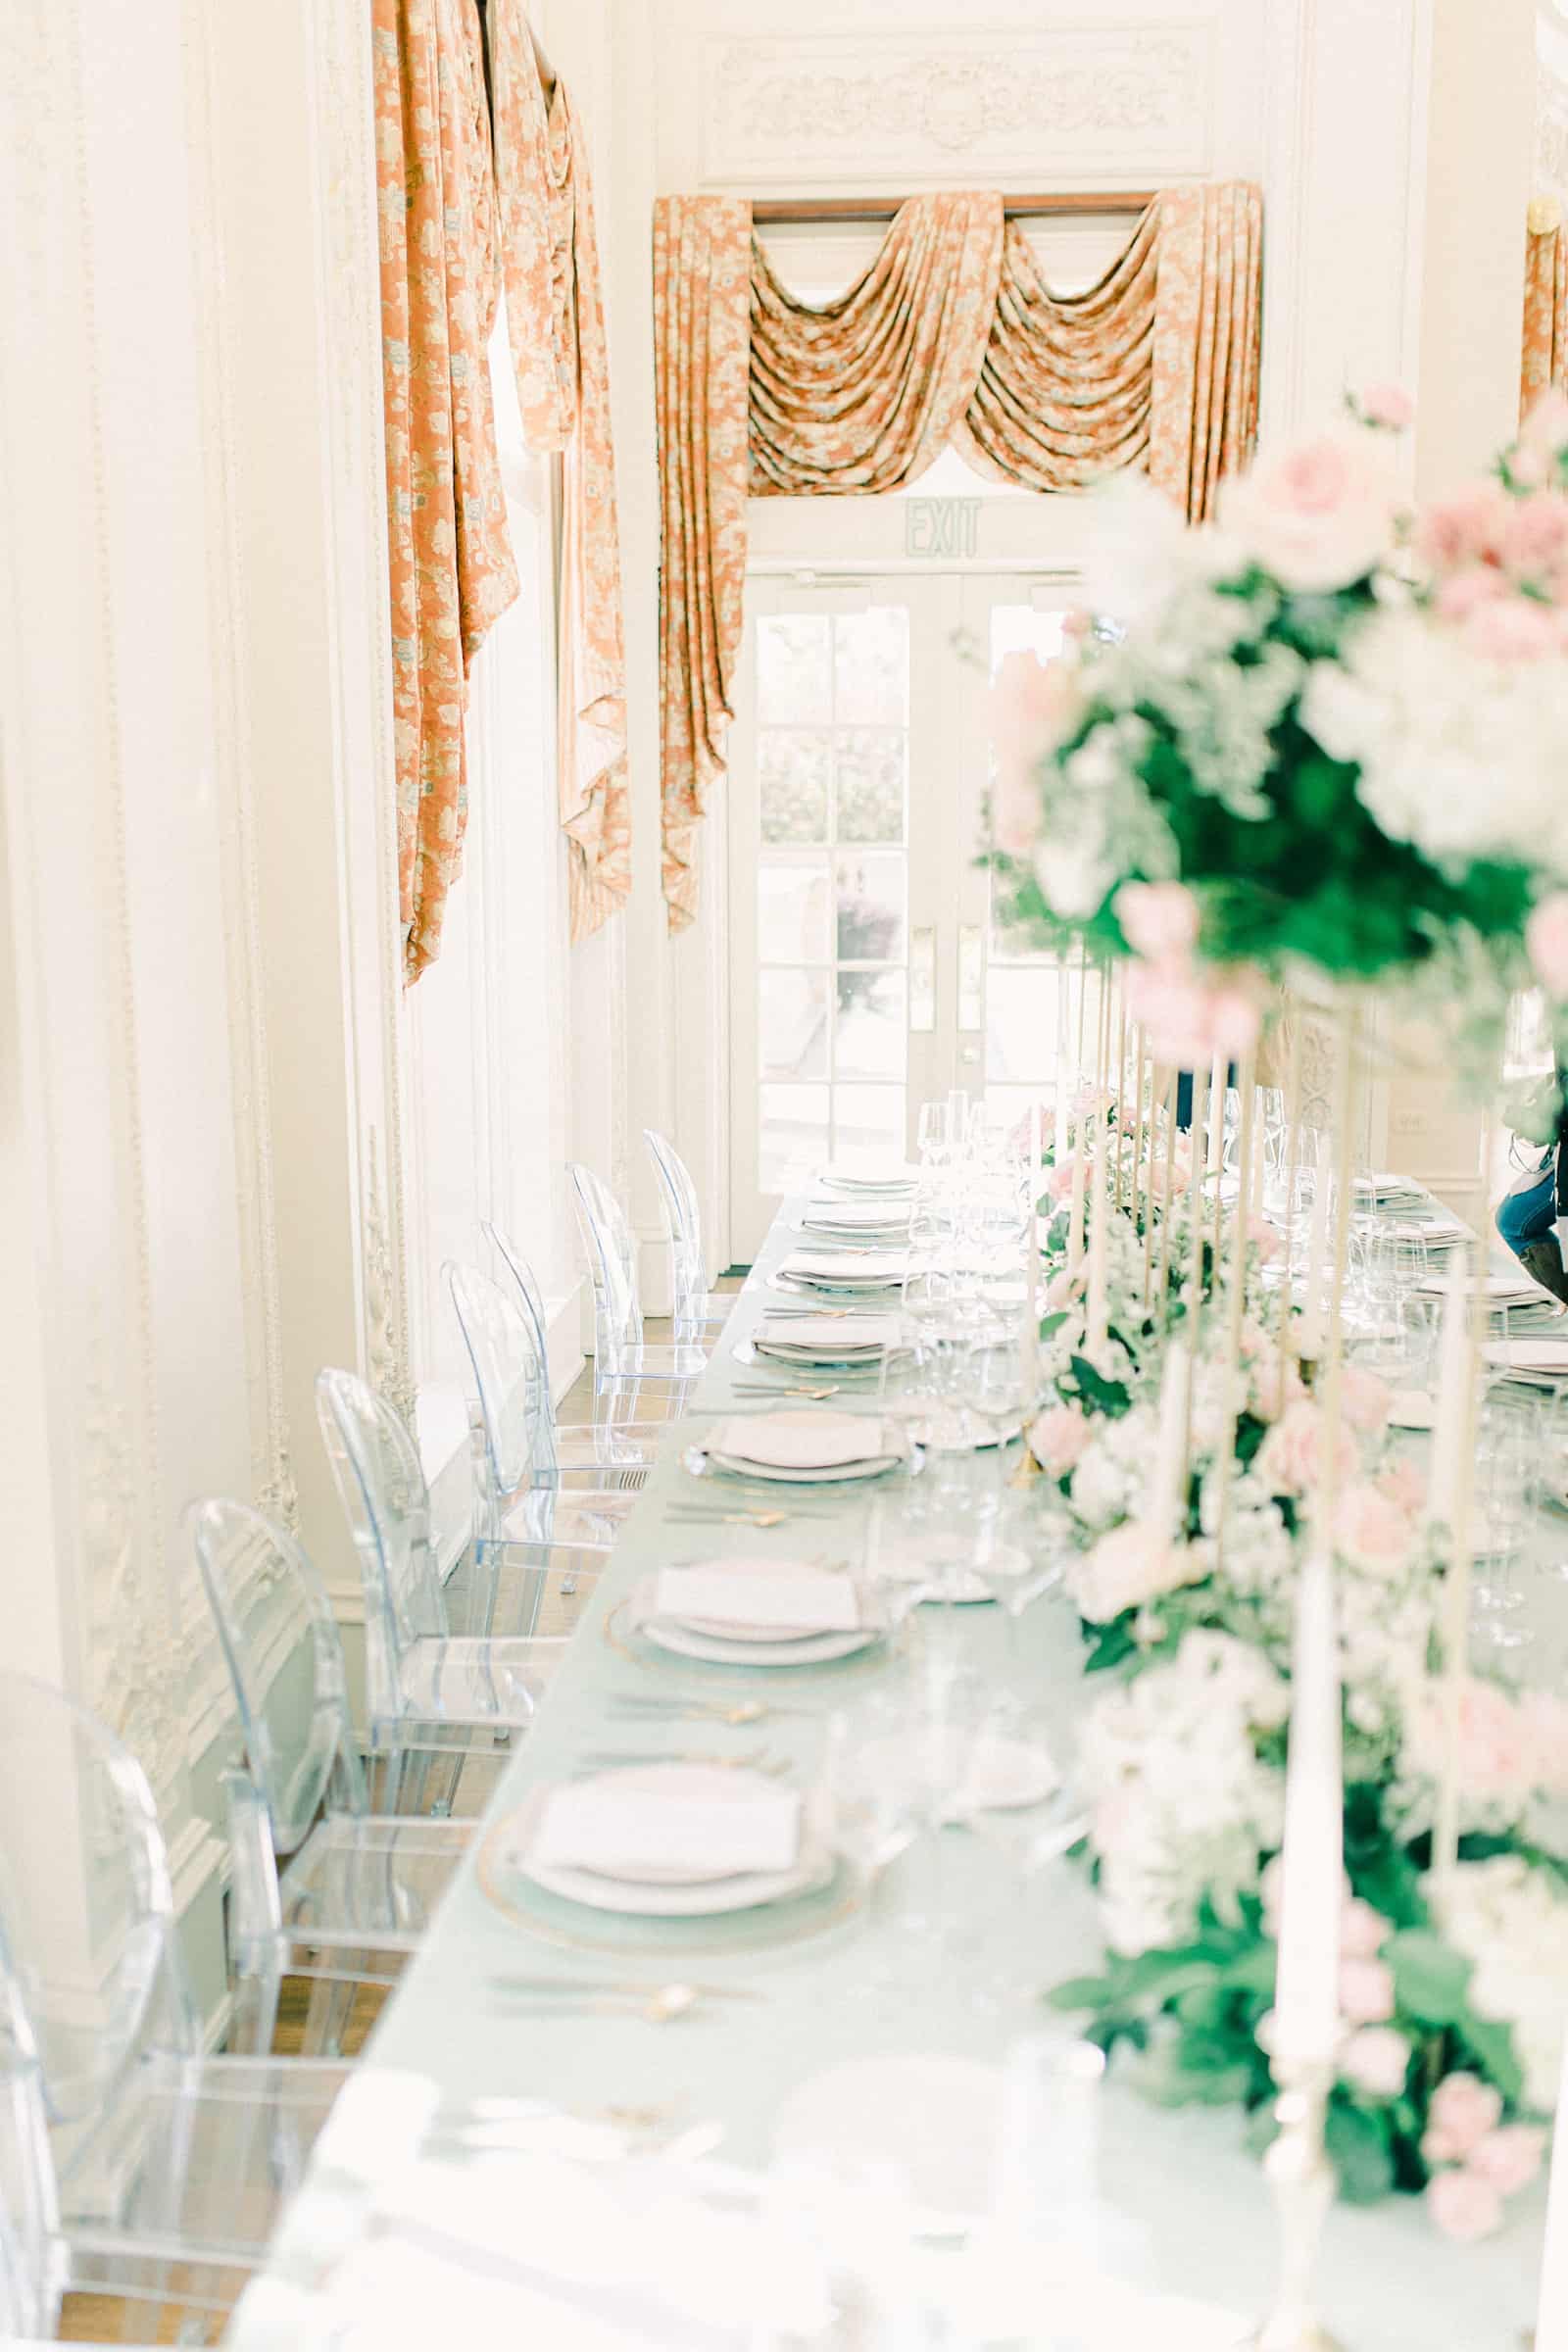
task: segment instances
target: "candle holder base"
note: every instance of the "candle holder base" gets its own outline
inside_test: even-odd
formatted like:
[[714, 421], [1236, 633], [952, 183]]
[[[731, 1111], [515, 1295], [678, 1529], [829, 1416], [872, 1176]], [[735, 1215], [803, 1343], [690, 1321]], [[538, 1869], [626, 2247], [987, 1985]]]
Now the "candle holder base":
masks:
[[1245, 2352], [1346, 2352], [1346, 2348], [1308, 2315], [1298, 2322], [1277, 2315], [1247, 2337]]

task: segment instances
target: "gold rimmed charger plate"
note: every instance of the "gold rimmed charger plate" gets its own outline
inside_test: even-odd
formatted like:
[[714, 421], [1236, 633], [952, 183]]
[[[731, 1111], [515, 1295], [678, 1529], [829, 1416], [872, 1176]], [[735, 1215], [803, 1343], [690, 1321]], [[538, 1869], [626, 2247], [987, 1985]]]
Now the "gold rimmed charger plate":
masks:
[[831, 1877], [815, 1887], [750, 1910], [674, 1920], [630, 1914], [589, 1913], [563, 1897], [552, 1895], [509, 1868], [501, 1846], [514, 1818], [506, 1814], [492, 1824], [477, 1851], [477, 1884], [486, 1901], [511, 1923], [552, 1944], [567, 1949], [675, 1963], [691, 1956], [768, 1950], [816, 1937], [857, 1915], [864, 1905], [867, 1882], [844, 1857], [834, 1857]]

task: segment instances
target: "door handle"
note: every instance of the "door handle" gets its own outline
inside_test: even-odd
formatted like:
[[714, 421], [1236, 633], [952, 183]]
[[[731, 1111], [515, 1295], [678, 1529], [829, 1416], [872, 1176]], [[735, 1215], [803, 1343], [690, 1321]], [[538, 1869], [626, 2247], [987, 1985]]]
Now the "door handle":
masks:
[[930, 1034], [936, 1028], [936, 934], [934, 925], [911, 928], [908, 966], [908, 1028], [911, 1033]]

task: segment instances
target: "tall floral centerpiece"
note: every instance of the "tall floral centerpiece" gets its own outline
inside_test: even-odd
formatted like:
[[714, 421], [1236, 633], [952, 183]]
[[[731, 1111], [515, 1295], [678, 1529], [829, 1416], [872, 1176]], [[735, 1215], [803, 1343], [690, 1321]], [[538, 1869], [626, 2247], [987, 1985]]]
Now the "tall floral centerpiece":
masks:
[[[1107, 1955], [1102, 1971], [1056, 1990], [1106, 2047], [1131, 2043], [1154, 2096], [1237, 2102], [1275, 2146], [1286, 2231], [1283, 2295], [1260, 2342], [1316, 2343], [1306, 2283], [1330, 2168], [1348, 2198], [1423, 2190], [1437, 2226], [1461, 2238], [1494, 2230], [1540, 2162], [1568, 1999], [1568, 1963], [1542, 1957], [1568, 1921], [1568, 1866], [1539, 1838], [1532, 1809], [1568, 1793], [1568, 1709], [1503, 1692], [1466, 1670], [1467, 1479], [1431, 1491], [1386, 1437], [1388, 1392], [1343, 1359], [1336, 1303], [1353, 1195], [1348, 1147], [1369, 993], [1443, 1029], [1451, 1060], [1493, 1073], [1509, 994], [1532, 978], [1568, 1004], [1568, 403], [1547, 399], [1489, 477], [1423, 508], [1400, 494], [1401, 397], [1386, 391], [1227, 488], [1216, 525], [1193, 532], [1144, 485], [1106, 495], [1085, 618], [1053, 663], [1014, 657], [997, 682], [992, 858], [1014, 925], [1126, 970], [1135, 1083], [1095, 1101], [1132, 1155], [1128, 1231], [1110, 1246], [1110, 1348], [1095, 1348], [1071, 1239], [1042, 1331], [1051, 1395], [1031, 1441], [1080, 1549], [1065, 1579], [1103, 1681], [1081, 1756]], [[1263, 1270], [1250, 1132], [1253, 1045], [1277, 983], [1336, 1006], [1335, 1181], [1319, 1155], [1303, 1316]], [[1214, 1111], [1200, 1147], [1204, 1072], [1211, 1098], [1241, 1085], [1228, 1245]], [[1462, 1263], [1448, 1277], [1455, 1396], [1474, 1397], [1474, 1317]], [[1197, 1073], [1194, 1146], [1173, 1195], [1175, 1090], [1145, 1059]], [[1156, 1392], [1184, 1432], [1174, 1508], [1155, 1503]], [[1448, 1453], [1469, 1451], [1459, 1415]]]
[[1267, 979], [1307, 975], [1414, 987], [1425, 1010], [1456, 1014], [1481, 1051], [1497, 1035], [1508, 994], [1529, 976], [1525, 941], [1551, 995], [1568, 992], [1568, 403], [1548, 395], [1491, 476], [1421, 509], [1400, 498], [1396, 441], [1407, 411], [1393, 391], [1358, 402], [1343, 421], [1227, 485], [1215, 525], [1191, 530], [1148, 483], [1130, 476], [1104, 498], [1087, 602], [1105, 620], [1076, 633], [1054, 662], [1014, 655], [998, 677], [993, 854], [1013, 921], [1049, 941], [1069, 934], [1142, 968], [1134, 1007], [1175, 1059], [1240, 1050], [1256, 1029]]

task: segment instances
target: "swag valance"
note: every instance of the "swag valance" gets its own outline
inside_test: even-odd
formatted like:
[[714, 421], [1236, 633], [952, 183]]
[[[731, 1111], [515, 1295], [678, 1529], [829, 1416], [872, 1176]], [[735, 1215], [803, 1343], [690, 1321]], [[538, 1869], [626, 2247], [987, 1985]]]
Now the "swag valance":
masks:
[[672, 929], [685, 928], [697, 910], [696, 834], [724, 764], [731, 682], [741, 635], [747, 496], [872, 494], [899, 489], [954, 441], [976, 470], [1043, 492], [1078, 488], [1124, 466], [1143, 466], [1195, 521], [1208, 514], [1218, 479], [1246, 464], [1256, 432], [1262, 214], [1258, 189], [1240, 182], [1167, 191], [1145, 210], [1125, 250], [1098, 284], [1079, 296], [1055, 297], [1045, 284], [1026, 238], [995, 193], [919, 196], [901, 208], [872, 266], [845, 295], [818, 309], [786, 290], [753, 232], [750, 204], [733, 198], [664, 197], [655, 209], [654, 270], [662, 536], [661, 629], [664, 892]]
[[1521, 422], [1544, 391], [1553, 384], [1561, 387], [1568, 376], [1568, 242], [1562, 231], [1560, 207], [1553, 197], [1533, 199], [1527, 220], [1520, 413]]

